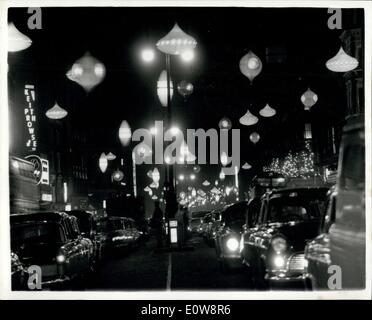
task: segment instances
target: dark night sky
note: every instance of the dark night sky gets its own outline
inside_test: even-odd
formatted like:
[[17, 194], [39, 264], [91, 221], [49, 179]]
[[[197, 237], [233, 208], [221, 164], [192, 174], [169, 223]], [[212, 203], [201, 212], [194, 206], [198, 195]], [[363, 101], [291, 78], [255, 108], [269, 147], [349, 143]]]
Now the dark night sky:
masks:
[[[328, 14], [326, 8], [314, 9], [196, 8], [43, 8], [43, 30], [27, 30], [27, 9], [10, 9], [9, 20], [14, 22], [19, 30], [29, 36], [33, 41], [32, 47], [9, 58], [14, 71], [28, 70], [38, 78], [40, 106], [46, 110], [54, 104], [55, 98], [67, 111], [74, 107], [82, 117], [90, 116], [84, 123], [92, 129], [103, 128], [99, 138], [103, 146], [119, 147], [117, 132], [121, 119], [127, 119], [132, 127], [149, 127], [152, 121], [160, 117], [161, 106], [156, 94], [156, 81], [164, 65], [164, 56], [158, 52], [155, 63], [144, 66], [139, 57], [140, 49], [146, 45], [152, 46], [173, 27], [176, 20], [183, 30], [195, 37], [198, 43], [195, 61], [187, 66], [176, 58], [172, 60], [172, 77], [175, 83], [185, 79], [194, 83], [194, 94], [185, 102], [179, 95], [173, 98], [175, 122], [184, 128], [209, 128], [218, 126], [218, 120], [227, 115], [233, 122], [233, 127], [241, 129], [242, 162], [259, 163], [268, 162], [271, 156], [282, 154], [295, 146], [302, 129], [305, 115], [300, 97], [309, 85], [318, 95], [320, 99], [312, 111], [314, 123], [331, 122], [343, 114], [346, 104], [342, 76], [326, 69], [325, 62], [336, 54], [341, 44], [339, 38], [342, 30], [329, 30], [327, 26]], [[87, 96], [82, 88], [65, 77], [66, 70], [87, 51], [104, 63], [107, 69], [106, 79]], [[250, 50], [259, 56], [263, 63], [263, 70], [250, 87], [248, 78], [239, 73], [239, 59]], [[253, 127], [242, 127], [238, 121], [252, 102], [251, 112], [256, 114], [268, 101], [278, 114], [271, 119], [263, 119]], [[343, 25], [344, 29], [361, 26], [363, 20], [352, 18], [351, 10], [343, 9]], [[284, 60], [278, 63], [267, 61], [266, 49], [271, 51], [279, 49], [284, 52]], [[261, 141], [255, 146], [247, 141], [252, 130], [260, 133]], [[14, 72], [14, 77], [20, 76], [18, 72]]]

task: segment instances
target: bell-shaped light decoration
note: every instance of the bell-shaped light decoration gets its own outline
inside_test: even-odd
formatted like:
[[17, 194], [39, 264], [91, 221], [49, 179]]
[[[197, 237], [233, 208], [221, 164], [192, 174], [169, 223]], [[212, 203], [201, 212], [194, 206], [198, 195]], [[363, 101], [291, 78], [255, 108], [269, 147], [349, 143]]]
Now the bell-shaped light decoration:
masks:
[[158, 200], [158, 197], [155, 195], [153, 195], [151, 199], [154, 200]]
[[356, 58], [352, 57], [345, 52], [341, 46], [337, 54], [326, 62], [326, 67], [330, 70], [336, 72], [347, 72], [352, 70], [358, 67], [358, 61]]
[[116, 159], [116, 155], [115, 155], [111, 152], [109, 152], [106, 156], [107, 160], [111, 161]]
[[192, 51], [196, 47], [197, 43], [195, 39], [191, 36], [187, 34], [179, 27], [176, 22], [171, 31], [167, 35], [160, 39], [156, 45], [158, 49], [164, 53], [174, 55], [178, 55], [186, 53]]
[[219, 190], [215, 187], [213, 188], [212, 188], [210, 192], [213, 194], [220, 194], [221, 193], [220, 190]]
[[220, 129], [224, 129], [228, 130], [231, 129], [232, 126], [231, 121], [229, 118], [226, 117], [222, 118], [219, 122], [219, 127]]
[[210, 184], [211, 183], [207, 180], [206, 180], [201, 184], [204, 186], [209, 186]]
[[159, 170], [155, 167], [152, 172], [152, 178], [155, 183], [158, 184], [160, 180], [160, 174]]
[[148, 186], [147, 185], [144, 189], [145, 192], [149, 192], [152, 191], [150, 187]]
[[251, 133], [250, 137], [251, 143], [252, 141], [255, 145], [260, 139], [260, 135], [256, 132], [253, 132], [254, 133]]
[[8, 51], [11, 52], [15, 52], [24, 50], [31, 46], [32, 42], [32, 40], [28, 37], [19, 31], [15, 26], [13, 22], [9, 23], [8, 24]]
[[184, 80], [180, 82], [177, 87], [178, 93], [185, 98], [193, 93], [193, 88], [194, 90], [193, 84], [188, 82]]
[[98, 84], [102, 82], [106, 74], [106, 69], [103, 63], [102, 63], [94, 57], [88, 52], [86, 54], [75, 62], [72, 67], [67, 73], [66, 76], [71, 80], [76, 82], [84, 88], [88, 92], [95, 88]]
[[107, 169], [108, 165], [108, 161], [106, 157], [105, 153], [102, 153], [99, 159], [99, 167], [102, 173], [105, 173]]
[[242, 167], [242, 169], [247, 170], [251, 169], [253, 167], [248, 163], [246, 162]]
[[56, 102], [55, 104], [51, 109], [47, 110], [46, 115], [49, 119], [56, 120], [62, 119], [67, 116], [68, 112], [64, 109], [60, 107]]
[[116, 170], [113, 174], [113, 179], [118, 182], [122, 181], [124, 177], [124, 173], [120, 170]]
[[315, 105], [318, 100], [318, 98], [317, 94], [316, 94], [308, 88], [301, 97], [301, 100], [304, 105], [305, 109], [306, 110], [310, 110], [313, 105]]
[[132, 134], [131, 131], [131, 129], [127, 121], [125, 120], [123, 120], [120, 126], [119, 131], [119, 138], [123, 146], [127, 146], [130, 142]]
[[255, 116], [247, 109], [247, 111], [239, 120], [239, 122], [243, 125], [248, 126], [256, 124], [258, 122], [258, 118]]
[[259, 112], [259, 114], [263, 117], [271, 117], [275, 115], [276, 114], [276, 110], [270, 107], [269, 104], [265, 104], [267, 105], [262, 109]]
[[[160, 101], [163, 107], [167, 107], [168, 105], [168, 97], [167, 78], [167, 74], [166, 70], [163, 70], [160, 75], [157, 84], [157, 94]], [[172, 99], [173, 95], [173, 83], [170, 79], [170, 99]]]
[[239, 64], [240, 70], [248, 79], [252, 82], [255, 77], [262, 71], [262, 63], [259, 57], [255, 55], [251, 50], [247, 54], [242, 57]]

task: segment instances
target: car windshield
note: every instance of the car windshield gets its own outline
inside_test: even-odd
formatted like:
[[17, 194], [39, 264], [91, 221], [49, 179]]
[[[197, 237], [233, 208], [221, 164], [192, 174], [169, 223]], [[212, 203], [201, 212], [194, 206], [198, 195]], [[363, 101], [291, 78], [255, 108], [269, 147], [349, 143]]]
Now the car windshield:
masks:
[[300, 221], [305, 221], [314, 219], [319, 218], [319, 214], [324, 207], [325, 199], [311, 199], [304, 197], [297, 197], [293, 198], [287, 197], [280, 197], [269, 200], [269, 205], [267, 218], [267, 222], [277, 222]]
[[247, 210], [247, 203], [243, 202], [232, 206], [227, 208], [224, 213], [223, 218], [226, 224], [229, 225], [236, 225], [243, 224], [245, 219], [245, 217]]
[[57, 224], [53, 223], [26, 223], [28, 224], [23, 224], [12, 226], [11, 233], [12, 242], [15, 246], [20, 245], [24, 243], [30, 244], [31, 243], [51, 243], [62, 242], [63, 238], [61, 230]]

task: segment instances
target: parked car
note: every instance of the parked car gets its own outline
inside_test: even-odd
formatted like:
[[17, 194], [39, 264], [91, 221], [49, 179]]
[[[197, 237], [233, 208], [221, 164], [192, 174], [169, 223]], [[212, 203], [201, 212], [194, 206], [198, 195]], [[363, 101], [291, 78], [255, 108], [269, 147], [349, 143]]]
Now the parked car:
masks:
[[318, 233], [320, 213], [324, 207], [328, 188], [319, 187], [284, 189], [268, 192], [262, 198], [262, 202], [259, 215], [254, 227], [246, 231], [243, 240], [242, 257], [245, 265], [248, 267], [256, 287], [264, 288], [268, 285], [272, 286], [293, 283], [304, 285], [304, 273], [305, 261], [303, 252], [307, 240], [314, 238]]
[[188, 231], [192, 235], [201, 235], [202, 231], [202, 225], [204, 216], [208, 213], [210, 212], [208, 211], [196, 211], [198, 212], [194, 212], [191, 214], [191, 218], [189, 222]]
[[97, 233], [97, 227], [95, 219], [93, 213], [86, 211], [78, 210], [68, 211], [67, 213], [77, 218], [77, 222], [82, 236], [88, 238], [92, 241], [94, 249], [94, 263], [97, 264], [101, 261], [102, 257], [102, 242], [100, 237]]
[[329, 278], [328, 269], [331, 264], [330, 255], [329, 230], [330, 227], [333, 223], [335, 218], [335, 207], [337, 194], [335, 186], [328, 191], [327, 197], [326, 208], [321, 215], [320, 220], [319, 233], [317, 237], [306, 244], [304, 252], [306, 261], [305, 266], [305, 271], [306, 287], [309, 289], [319, 290], [328, 289], [328, 280]]
[[330, 258], [332, 265], [340, 267], [342, 278], [342, 289], [361, 289], [365, 287], [365, 275], [366, 238], [365, 193], [365, 147], [364, 116], [356, 116], [348, 119], [347, 123], [344, 129], [340, 150], [339, 158], [337, 184], [337, 191], [335, 209], [335, 222], [329, 227]]
[[223, 210], [221, 223], [216, 233], [215, 242], [216, 255], [222, 271], [224, 272], [228, 271], [232, 267], [241, 266], [239, 247], [241, 235], [246, 216], [247, 206], [247, 201], [242, 201], [228, 206]]
[[11, 252], [11, 286], [12, 290], [25, 290], [27, 286], [28, 273], [27, 272], [24, 265], [21, 262], [18, 256], [13, 252]]
[[11, 224], [11, 245], [12, 251], [18, 255], [20, 260], [26, 267], [32, 265], [37, 265], [41, 267], [42, 288], [50, 287], [50, 288], [84, 277], [92, 272], [94, 263], [93, 250], [93, 245], [90, 239], [81, 236], [75, 218], [65, 213], [55, 212], [40, 212], [42, 213], [20, 214], [15, 214], [10, 216]]

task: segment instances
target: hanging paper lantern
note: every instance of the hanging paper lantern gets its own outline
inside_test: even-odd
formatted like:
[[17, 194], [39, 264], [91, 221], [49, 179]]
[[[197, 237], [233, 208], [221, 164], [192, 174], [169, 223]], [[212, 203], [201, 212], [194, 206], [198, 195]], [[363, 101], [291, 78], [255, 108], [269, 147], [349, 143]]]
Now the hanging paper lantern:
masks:
[[111, 161], [116, 159], [116, 156], [111, 152], [109, 152], [106, 156], [107, 160]]
[[[160, 101], [163, 107], [167, 107], [168, 105], [168, 95], [167, 78], [167, 74], [166, 70], [163, 70], [160, 75], [157, 84], [157, 94]], [[170, 99], [172, 99], [173, 95], [173, 83], [171, 79], [170, 80]]]
[[57, 120], [62, 119], [67, 116], [68, 112], [64, 109], [60, 107], [56, 102], [55, 104], [51, 109], [47, 110], [46, 115], [49, 119]]
[[100, 83], [101, 83], [104, 78], [106, 74], [106, 69], [104, 65], [98, 60], [92, 56], [87, 52], [86, 54], [75, 62], [72, 67], [67, 73], [66, 76], [71, 80], [76, 82], [84, 88], [88, 92], [89, 92]]
[[102, 173], [106, 173], [105, 172], [107, 169], [108, 165], [108, 161], [106, 157], [105, 153], [102, 153], [99, 159], [99, 167]]
[[310, 110], [313, 105], [315, 105], [318, 100], [318, 96], [312, 91], [308, 88], [301, 97], [301, 100], [305, 107], [305, 110]]
[[31, 46], [32, 42], [32, 40], [28, 37], [19, 31], [15, 26], [13, 22], [9, 23], [8, 24], [8, 52], [16, 52], [24, 50]]
[[191, 36], [187, 34], [179, 27], [176, 22], [172, 30], [168, 34], [158, 41], [156, 45], [159, 50], [167, 54], [176, 55], [183, 54], [191, 51], [196, 47], [197, 43], [195, 39]]
[[230, 119], [229, 119], [226, 117], [222, 118], [219, 122], [219, 128], [222, 129], [227, 129], [227, 130], [231, 129], [232, 125]]
[[347, 72], [357, 68], [358, 64], [359, 64], [357, 59], [349, 55], [343, 50], [342, 46], [341, 46], [338, 53], [332, 58], [327, 61], [326, 63], [326, 67], [330, 70], [336, 72]]
[[185, 98], [193, 93], [193, 88], [194, 88], [192, 84], [184, 80], [180, 82], [177, 87], [178, 93]]
[[253, 132], [252, 134], [251, 132], [250, 139], [255, 145], [260, 139], [260, 136], [257, 132]]
[[204, 186], [209, 186], [210, 184], [211, 183], [207, 180], [206, 180], [201, 184]]
[[259, 112], [259, 114], [263, 117], [271, 117], [275, 115], [276, 114], [276, 110], [270, 107], [269, 104], [265, 104], [267, 105], [262, 109]]
[[124, 177], [124, 173], [120, 170], [116, 170], [113, 174], [113, 179], [118, 182], [122, 181]]
[[131, 134], [131, 129], [127, 121], [125, 120], [123, 120], [120, 126], [119, 131], [119, 138], [123, 146], [127, 146], [130, 142], [132, 133]]
[[253, 167], [248, 163], [246, 162], [242, 167], [242, 169], [247, 170], [251, 169]]
[[240, 70], [248, 79], [252, 82], [255, 77], [262, 71], [262, 63], [259, 57], [255, 55], [251, 50], [247, 54], [242, 57], [239, 64]]
[[256, 124], [258, 122], [258, 118], [255, 116], [247, 109], [247, 111], [239, 120], [239, 122], [243, 125], [244, 125], [248, 126]]
[[152, 178], [155, 183], [158, 184], [160, 180], [160, 174], [159, 170], [155, 167], [153, 171], [152, 172]]

